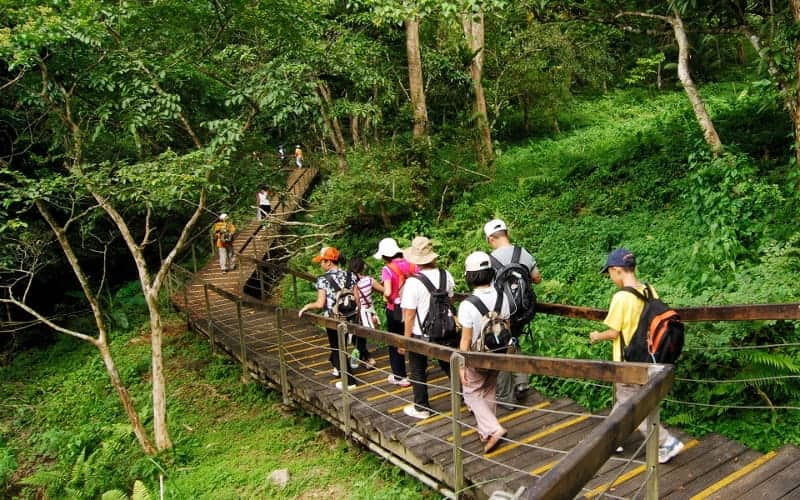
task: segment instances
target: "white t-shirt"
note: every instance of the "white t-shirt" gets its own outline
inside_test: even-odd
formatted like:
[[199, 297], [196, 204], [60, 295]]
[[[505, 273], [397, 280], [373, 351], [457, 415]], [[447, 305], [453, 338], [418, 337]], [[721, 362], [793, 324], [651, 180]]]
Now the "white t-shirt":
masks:
[[[416, 309], [417, 319], [414, 320], [412, 331], [413, 335], [423, 335], [419, 324], [423, 323], [429, 309], [430, 303], [430, 294], [425, 286], [420, 280], [410, 276], [405, 282], [402, 291], [402, 296], [400, 305], [402, 309]], [[421, 269], [419, 272], [427, 277], [436, 288], [440, 287], [440, 268], [434, 268], [432, 269]], [[446, 289], [450, 297], [453, 297], [454, 285], [454, 281], [452, 276], [448, 271], [444, 270], [446, 277]]]
[[266, 191], [260, 191], [257, 193], [258, 199], [258, 204], [261, 206], [266, 206], [270, 205], [270, 202], [268, 194]]
[[[483, 316], [473, 304], [466, 300], [460, 303], [458, 310], [458, 319], [462, 327], [472, 329], [472, 336], [471, 343], [474, 343], [478, 338], [483, 325]], [[498, 295], [497, 290], [492, 286], [475, 288], [473, 295], [477, 296], [490, 312], [495, 308]], [[508, 301], [504, 300], [500, 310], [500, 318], [508, 318], [510, 313]]]

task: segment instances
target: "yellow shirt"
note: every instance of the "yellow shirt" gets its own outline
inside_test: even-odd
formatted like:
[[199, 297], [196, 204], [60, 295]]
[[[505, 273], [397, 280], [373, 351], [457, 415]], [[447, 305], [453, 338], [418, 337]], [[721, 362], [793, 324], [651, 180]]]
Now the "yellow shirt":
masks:
[[[645, 303], [630, 292], [618, 290], [612, 298], [607, 315], [603, 322], [608, 328], [621, 332], [625, 340], [625, 346], [629, 345], [632, 337], [635, 332], [638, 325], [639, 319], [644, 308]], [[613, 361], [622, 361], [620, 337], [618, 335], [613, 341]], [[636, 289], [642, 293], [645, 287], [642, 285]], [[657, 299], [657, 294], [651, 286], [654, 295]]]

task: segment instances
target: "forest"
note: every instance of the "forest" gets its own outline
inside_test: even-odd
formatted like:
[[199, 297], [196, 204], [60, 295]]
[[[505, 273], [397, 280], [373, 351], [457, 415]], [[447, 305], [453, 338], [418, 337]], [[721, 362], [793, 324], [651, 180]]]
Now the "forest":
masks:
[[[369, 261], [383, 237], [392, 236], [404, 247], [417, 235], [428, 236], [463, 293], [464, 258], [474, 250], [487, 250], [482, 225], [495, 216], [507, 222], [514, 240], [535, 254], [544, 280], [535, 288], [540, 301], [605, 308], [615, 288], [599, 271], [609, 250], [623, 245], [637, 252], [640, 274], [673, 306], [798, 302], [800, 264], [800, 1], [501, 0], [196, 1], [4, 0], [0, 18], [0, 375], [0, 494], [10, 497], [139, 498], [165, 487], [169, 498], [347, 495], [356, 498], [432, 497], [432, 493], [398, 470], [330, 435], [324, 421], [301, 412], [281, 413], [275, 393], [239, 382], [236, 366], [210, 352], [171, 309], [165, 286], [175, 266], [213, 259], [208, 227], [222, 211], [241, 226], [254, 218], [254, 193], [265, 183], [280, 193], [293, 162], [281, 162], [277, 148], [303, 148], [306, 165], [321, 169], [321, 179], [289, 230], [288, 265], [316, 274], [311, 258], [324, 243]], [[796, 320], [692, 323], [671, 393], [661, 405], [664, 421], [695, 435], [717, 432], [764, 452], [800, 440], [800, 326]], [[587, 344], [587, 334], [599, 324], [539, 314], [522, 350], [542, 356], [610, 360], [610, 346]], [[593, 411], [610, 406], [611, 391], [580, 381], [532, 377], [531, 385], [543, 394], [569, 396]], [[284, 462], [308, 471], [280, 493], [263, 478]], [[266, 443], [262, 449], [223, 449], [246, 438]], [[290, 307], [286, 278], [270, 299]], [[316, 291], [306, 283], [300, 296], [312, 301]]]

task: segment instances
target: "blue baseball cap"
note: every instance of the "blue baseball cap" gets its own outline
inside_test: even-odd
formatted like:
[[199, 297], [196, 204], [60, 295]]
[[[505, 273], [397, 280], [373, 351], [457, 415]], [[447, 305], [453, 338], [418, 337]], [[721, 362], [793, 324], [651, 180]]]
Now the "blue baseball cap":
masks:
[[609, 267], [615, 267], [634, 268], [636, 264], [635, 254], [629, 250], [622, 248], [618, 248], [609, 253], [605, 266], [601, 269], [600, 273], [606, 273]]

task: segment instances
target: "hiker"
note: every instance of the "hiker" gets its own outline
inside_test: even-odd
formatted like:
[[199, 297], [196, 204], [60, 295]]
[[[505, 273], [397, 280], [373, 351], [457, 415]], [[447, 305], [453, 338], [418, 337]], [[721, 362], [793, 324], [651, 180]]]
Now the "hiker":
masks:
[[[458, 320], [462, 327], [459, 349], [463, 351], [470, 351], [476, 345], [487, 322], [486, 313], [482, 313], [471, 300], [480, 300], [487, 311], [497, 311], [496, 317], [506, 320], [510, 335], [509, 305], [492, 285], [495, 274], [489, 255], [484, 252], [472, 252], [465, 261], [465, 281], [472, 290], [472, 297], [461, 302], [458, 311]], [[488, 370], [462, 366], [460, 374], [464, 401], [475, 416], [479, 436], [484, 445], [484, 453], [490, 452], [507, 432], [497, 420], [495, 395], [498, 371]], [[500, 301], [500, 308], [497, 312], [498, 301]]]
[[[374, 258], [386, 262], [381, 271], [381, 279], [383, 287], [383, 294], [386, 305], [385, 314], [387, 331], [400, 335], [404, 334], [402, 310], [400, 306], [400, 292], [406, 279], [417, 272], [418, 268], [403, 258], [403, 254], [396, 241], [389, 237], [381, 240]], [[388, 349], [390, 366], [392, 372], [387, 378], [387, 382], [405, 388], [411, 385], [407, 378], [405, 356], [399, 353], [397, 347], [389, 345]]]
[[[359, 319], [362, 326], [370, 328], [378, 328], [380, 325], [380, 321], [375, 311], [372, 296], [372, 291], [375, 290], [382, 294], [384, 289], [382, 285], [372, 277], [364, 274], [366, 267], [365, 262], [360, 258], [353, 258], [349, 263], [348, 269], [357, 276], [356, 293], [359, 303]], [[351, 356], [351, 362], [363, 362], [368, 369], [373, 369], [376, 363], [375, 359], [371, 357], [367, 347], [367, 341], [365, 337], [355, 336], [355, 348]]]
[[213, 227], [214, 236], [219, 255], [219, 259], [220, 269], [224, 272], [235, 269], [235, 258], [233, 246], [233, 242], [236, 229], [234, 225], [228, 221], [228, 215], [225, 213], [221, 213]]
[[303, 158], [304, 160], [303, 152], [300, 145], [298, 143], [295, 147], [294, 154], [296, 166], [298, 168], [302, 168], [303, 166]]
[[[429, 328], [423, 330], [423, 325], [427, 323], [428, 316], [434, 313], [431, 309], [433, 293], [428, 289], [435, 286], [436, 292], [444, 292], [449, 306], [452, 300], [454, 283], [451, 273], [436, 266], [436, 254], [429, 239], [422, 236], [418, 236], [413, 239], [410, 247], [403, 250], [403, 255], [408, 262], [419, 266], [419, 271], [407, 279], [403, 288], [400, 306], [403, 310], [404, 328], [404, 336], [430, 341], [436, 341], [445, 345], [450, 341], [454, 348], [458, 341], [456, 337], [436, 340], [437, 335]], [[409, 350], [408, 355], [414, 403], [403, 407], [404, 414], [419, 419], [430, 418], [430, 405], [428, 396], [427, 377], [428, 357]], [[449, 378], [450, 372], [450, 361], [438, 360], [439, 365]], [[399, 354], [405, 354], [405, 349], [398, 349]]]
[[[636, 258], [634, 253], [624, 248], [618, 248], [609, 253], [605, 266], [601, 269], [601, 273], [606, 274], [619, 290], [613, 295], [606, 317], [603, 322], [608, 328], [604, 331], [592, 331], [589, 335], [591, 343], [607, 340], [613, 341], [613, 362], [624, 362], [622, 353], [623, 345], [621, 341], [629, 345], [639, 322], [645, 303], [635, 295], [622, 289], [626, 287], [631, 287], [643, 293], [646, 286], [638, 280], [636, 273]], [[659, 463], [666, 463], [683, 450], [684, 444], [659, 424]], [[616, 383], [615, 388], [615, 408], [629, 399], [640, 389], [639, 385]], [[638, 427], [639, 432], [646, 436], [648, 423], [645, 419]], [[658, 297], [654, 289], [648, 286], [654, 297]], [[616, 450], [622, 452], [622, 446]]]
[[[535, 259], [527, 250], [521, 247], [514, 246], [511, 242], [505, 222], [499, 219], [494, 219], [484, 225], [484, 232], [488, 243], [492, 250], [491, 255], [496, 273], [500, 272], [503, 266], [508, 266], [514, 259], [515, 253], [518, 253], [517, 262], [529, 271], [530, 282], [534, 284], [540, 283], [542, 278]], [[529, 374], [522, 372], [498, 372], [496, 400], [507, 409], [512, 409], [514, 404], [519, 404], [524, 402], [526, 392], [529, 388]], [[512, 334], [516, 343], [508, 349], [508, 354], [516, 353], [519, 338], [525, 327], [525, 323], [515, 323], [512, 313]], [[508, 296], [510, 311], [513, 306]]]
[[286, 150], [284, 144], [280, 144], [278, 147], [278, 155], [280, 162], [280, 164], [281, 168], [285, 168], [287, 164], [288, 156], [287, 158]]
[[261, 221], [268, 217], [272, 210], [271, 207], [271, 200], [270, 202], [271, 191], [268, 186], [262, 186], [256, 194], [257, 216], [257, 220]]
[[[340, 254], [337, 248], [325, 246], [321, 249], [320, 253], [312, 258], [312, 262], [319, 263], [325, 274], [318, 277], [316, 282], [317, 296], [316, 301], [304, 305], [300, 310], [298, 316], [302, 316], [304, 312], [310, 309], [324, 309], [324, 316], [335, 316], [335, 304], [337, 291], [356, 286], [357, 278], [352, 272], [339, 269]], [[330, 349], [329, 360], [333, 368], [332, 376], [336, 377], [340, 376], [339, 348], [338, 334], [336, 328], [326, 328]], [[348, 389], [355, 388], [356, 382], [349, 364], [345, 363], [345, 369], [347, 373]], [[336, 389], [341, 389], [341, 380], [336, 383]]]

